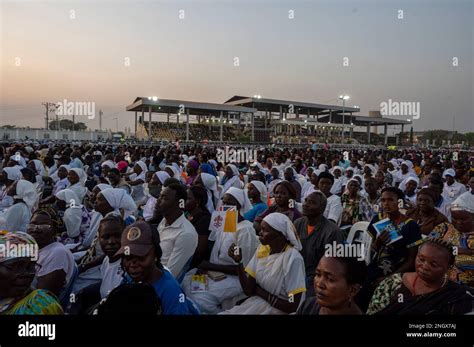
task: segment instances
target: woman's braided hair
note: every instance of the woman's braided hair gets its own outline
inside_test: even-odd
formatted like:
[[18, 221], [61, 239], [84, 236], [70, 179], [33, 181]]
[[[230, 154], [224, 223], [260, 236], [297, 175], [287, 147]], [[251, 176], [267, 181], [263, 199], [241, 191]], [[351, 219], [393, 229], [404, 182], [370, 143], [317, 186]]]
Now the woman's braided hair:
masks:
[[451, 243], [439, 237], [427, 237], [423, 242], [422, 247], [428, 244], [444, 250], [449, 253], [449, 266], [453, 265], [455, 260], [454, 247]]

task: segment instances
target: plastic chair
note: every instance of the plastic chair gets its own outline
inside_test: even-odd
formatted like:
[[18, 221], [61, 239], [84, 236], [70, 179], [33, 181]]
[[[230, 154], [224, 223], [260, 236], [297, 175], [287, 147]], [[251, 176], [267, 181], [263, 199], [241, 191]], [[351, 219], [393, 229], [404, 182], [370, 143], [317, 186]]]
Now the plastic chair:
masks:
[[69, 297], [70, 297], [74, 283], [77, 278], [79, 274], [79, 270], [77, 266], [78, 265], [74, 265], [73, 274], [70, 279], [69, 281], [66, 285], [62, 290], [59, 296], [59, 301], [61, 305], [63, 308], [67, 307], [70, 303]]
[[176, 280], [177, 280], [180, 285], [184, 279], [186, 273], [189, 271], [190, 267], [193, 257], [192, 255], [186, 263], [181, 271], [181, 273], [177, 276]]

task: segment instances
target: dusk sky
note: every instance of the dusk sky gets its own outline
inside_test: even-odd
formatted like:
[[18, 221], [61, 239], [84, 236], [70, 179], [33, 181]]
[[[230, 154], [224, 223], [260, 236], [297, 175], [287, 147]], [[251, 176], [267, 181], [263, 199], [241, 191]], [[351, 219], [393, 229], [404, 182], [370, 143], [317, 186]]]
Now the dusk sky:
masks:
[[[133, 126], [133, 113], [124, 110], [136, 97], [156, 95], [160, 98], [222, 103], [234, 95], [251, 96], [255, 94], [268, 98], [334, 104], [338, 104], [337, 95], [344, 93], [352, 96], [347, 105], [361, 107], [360, 115], [367, 115], [370, 110], [379, 110], [383, 101], [420, 102], [421, 118], [413, 122], [415, 130], [452, 129], [455, 115], [455, 129], [462, 132], [474, 131], [474, 63], [474, 1], [445, 0], [405, 1], [373, 0], [284, 1], [262, 0], [206, 1], [202, 0], [188, 1], [1, 1], [0, 125], [10, 124], [34, 127], [44, 127], [44, 108], [42, 102], [57, 102], [62, 100], [95, 102], [96, 108], [104, 110], [103, 127], [115, 129], [115, 117], [119, 118], [119, 130]], [[99, 127], [99, 118], [91, 120], [78, 118], [94, 129]], [[349, 58], [349, 66], [343, 67], [343, 57]], [[234, 66], [234, 57], [239, 59], [240, 66]], [[399, 9], [403, 11], [403, 19], [399, 19]], [[124, 66], [127, 56], [131, 66]], [[453, 66], [454, 56], [459, 66]], [[292, 9], [294, 19], [288, 18]], [[406, 120], [406, 116], [394, 117]]]

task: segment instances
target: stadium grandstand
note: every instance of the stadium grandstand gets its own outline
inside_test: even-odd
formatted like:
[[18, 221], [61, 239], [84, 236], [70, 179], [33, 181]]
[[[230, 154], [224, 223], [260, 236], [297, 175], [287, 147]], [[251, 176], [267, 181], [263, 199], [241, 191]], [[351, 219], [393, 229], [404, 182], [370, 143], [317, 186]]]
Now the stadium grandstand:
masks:
[[[388, 126], [400, 126], [400, 133], [404, 132], [404, 125], [411, 125], [411, 121], [383, 117], [379, 114], [366, 116], [359, 115], [360, 109], [355, 107], [263, 98], [259, 96], [250, 97], [234, 96], [222, 104], [180, 100], [160, 99], [156, 97], [137, 97], [125, 110], [135, 113], [135, 135], [137, 139], [156, 141], [164, 140], [171, 141], [178, 139], [188, 142], [204, 142], [209, 141], [267, 143], [298, 144], [316, 142], [389, 145], [399, 143], [400, 136], [388, 136]], [[378, 133], [378, 127], [383, 127], [383, 133]]]

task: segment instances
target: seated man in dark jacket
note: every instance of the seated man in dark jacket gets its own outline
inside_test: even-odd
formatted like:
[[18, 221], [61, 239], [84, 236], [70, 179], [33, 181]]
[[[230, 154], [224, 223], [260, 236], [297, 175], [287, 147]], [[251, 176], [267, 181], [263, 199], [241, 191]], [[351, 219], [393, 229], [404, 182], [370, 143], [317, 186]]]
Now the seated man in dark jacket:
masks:
[[307, 196], [303, 204], [303, 217], [297, 219], [294, 223], [300, 238], [303, 247], [301, 253], [305, 262], [307, 295], [312, 295], [313, 289], [313, 281], [317, 265], [324, 254], [326, 250], [326, 245], [333, 245], [333, 242], [340, 243], [344, 243], [344, 235], [337, 225], [323, 216], [327, 203], [326, 197], [321, 192], [317, 191]]

